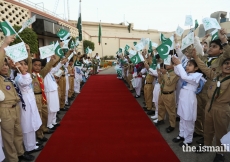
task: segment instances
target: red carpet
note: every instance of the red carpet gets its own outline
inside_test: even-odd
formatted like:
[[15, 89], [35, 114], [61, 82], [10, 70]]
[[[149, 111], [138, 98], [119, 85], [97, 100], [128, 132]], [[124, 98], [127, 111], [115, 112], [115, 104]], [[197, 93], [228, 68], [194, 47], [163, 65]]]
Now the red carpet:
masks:
[[61, 125], [51, 137], [45, 147], [40, 154], [36, 161], [39, 162], [149, 162], [156, 161], [167, 162], [165, 161], [175, 162], [180, 161], [165, 141], [161, 135], [149, 119], [136, 100], [128, 90], [123, 81], [117, 79], [115, 75], [98, 75], [96, 76], [91, 76], [74, 102], [71, 107], [62, 120]]

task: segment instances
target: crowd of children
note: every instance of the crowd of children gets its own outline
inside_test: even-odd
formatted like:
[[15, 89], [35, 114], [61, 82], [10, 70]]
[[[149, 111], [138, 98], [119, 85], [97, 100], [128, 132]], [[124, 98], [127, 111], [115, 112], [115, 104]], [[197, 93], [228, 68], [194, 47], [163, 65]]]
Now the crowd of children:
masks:
[[15, 41], [15, 35], [5, 36], [3, 43], [0, 48], [0, 119], [0, 161], [6, 160], [12, 162], [17, 162], [21, 160], [31, 161], [35, 159], [31, 153], [39, 151], [43, 149], [43, 143], [48, 140], [44, 134], [52, 134], [60, 124], [59, 111], [68, 111], [68, 106], [70, 105], [70, 101], [74, 99], [76, 94], [80, 93], [80, 88], [84, 82], [88, 79], [89, 75], [93, 75], [98, 73], [98, 68], [100, 61], [98, 54], [91, 60], [87, 55], [83, 55], [79, 52], [70, 59], [67, 58], [75, 50], [68, 50], [61, 59], [57, 54], [45, 59], [32, 58], [30, 52], [30, 47], [26, 44], [26, 49], [28, 53], [28, 58], [18, 62], [13, 62], [10, 57], [6, 57], [4, 48], [8, 46]]
[[[161, 59], [156, 50], [148, 52], [146, 49], [142, 50], [142, 55], [145, 61], [140, 61], [135, 65], [127, 54], [121, 54], [117, 55], [117, 62], [121, 69], [117, 68], [118, 78], [124, 80], [129, 86], [129, 91], [137, 93], [133, 96], [139, 99], [142, 90], [144, 95], [145, 105], [143, 108], [151, 118], [157, 127], [165, 123], [167, 112], [169, 121], [169, 125], [166, 129], [167, 134], [175, 130], [176, 122], [180, 119], [178, 137], [172, 137], [172, 142], [179, 143], [179, 147], [192, 145], [193, 138], [198, 137], [202, 137], [196, 142], [202, 146], [212, 146], [214, 137], [216, 146], [224, 147], [223, 144], [230, 145], [230, 133], [228, 133], [230, 118], [230, 61], [230, 46], [224, 29], [218, 30], [218, 38], [207, 43], [208, 35], [203, 38], [201, 42], [198, 37], [194, 36], [194, 43], [181, 51], [180, 45], [175, 34], [174, 36], [175, 48], [169, 52], [171, 62], [166, 64], [164, 59]], [[225, 158], [222, 152], [217, 152], [213, 162], [222, 162]], [[201, 150], [197, 146], [197, 152], [203, 152], [206, 150]], [[223, 148], [228, 150], [228, 147]]]

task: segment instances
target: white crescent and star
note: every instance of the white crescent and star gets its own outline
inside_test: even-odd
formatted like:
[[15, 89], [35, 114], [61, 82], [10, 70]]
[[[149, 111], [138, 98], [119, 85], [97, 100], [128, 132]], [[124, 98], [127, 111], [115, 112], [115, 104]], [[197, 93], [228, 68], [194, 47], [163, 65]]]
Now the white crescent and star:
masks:
[[64, 36], [65, 34], [64, 30], [63, 32], [62, 30], [59, 34], [59, 36]]
[[60, 53], [61, 48], [59, 48], [57, 52], [59, 56], [63, 55], [61, 54]]
[[6, 32], [6, 36], [10, 36], [10, 31], [7, 27], [3, 26], [5, 29], [7, 33]]
[[168, 49], [168, 51], [164, 54], [162, 55], [168, 55], [168, 54], [170, 50], [170, 46], [169, 45], [165, 45]]

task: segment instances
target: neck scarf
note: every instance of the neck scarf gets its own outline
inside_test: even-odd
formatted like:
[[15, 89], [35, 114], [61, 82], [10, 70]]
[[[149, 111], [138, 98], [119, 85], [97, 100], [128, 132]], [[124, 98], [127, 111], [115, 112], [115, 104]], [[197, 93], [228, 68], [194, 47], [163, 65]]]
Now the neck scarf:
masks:
[[46, 104], [47, 103], [46, 96], [44, 90], [44, 86], [43, 81], [39, 73], [33, 72], [34, 73], [35, 73], [38, 79], [40, 86], [40, 87], [42, 91], [42, 98], [43, 104]]

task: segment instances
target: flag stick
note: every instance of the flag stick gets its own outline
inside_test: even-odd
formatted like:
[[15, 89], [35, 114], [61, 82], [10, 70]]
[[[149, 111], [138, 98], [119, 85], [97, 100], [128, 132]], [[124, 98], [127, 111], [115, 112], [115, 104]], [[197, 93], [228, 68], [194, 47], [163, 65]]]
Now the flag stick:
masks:
[[[105, 62], [103, 55], [103, 47], [102, 36], [101, 39], [101, 43], [102, 53], [102, 57]], [[101, 21], [100, 19], [100, 23], [101, 25]]]

